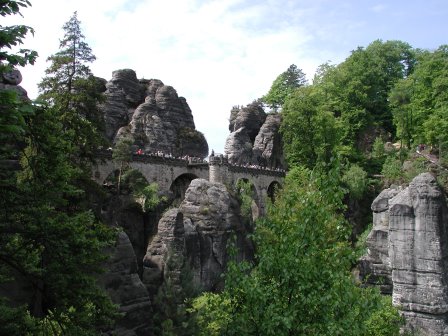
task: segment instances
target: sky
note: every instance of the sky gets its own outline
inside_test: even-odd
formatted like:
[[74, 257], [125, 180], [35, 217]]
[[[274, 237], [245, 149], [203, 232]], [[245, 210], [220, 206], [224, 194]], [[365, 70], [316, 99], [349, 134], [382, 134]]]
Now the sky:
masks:
[[296, 64], [311, 80], [317, 67], [326, 62], [338, 64], [346, 59], [355, 48], [367, 46], [375, 40], [401, 40], [416, 48], [433, 49], [448, 43], [448, 0], [186, 0], [31, 0], [32, 6], [21, 11], [23, 18], [17, 15], [1, 18], [1, 25], [25, 24], [34, 28], [36, 34], [27, 36], [22, 47], [35, 50], [40, 54], [35, 65], [21, 68], [23, 79], [22, 85], [28, 92], [29, 97], [34, 98], [38, 95], [37, 86], [49, 65], [46, 61], [47, 57], [57, 52], [64, 33], [62, 27], [77, 10], [85, 40], [97, 59], [90, 67], [94, 75], [110, 81], [113, 71], [126, 68], [135, 70], [138, 78], [156, 78], [175, 88], [179, 96], [185, 97], [192, 111], [197, 129], [205, 134], [210, 150], [223, 154], [225, 141], [229, 133], [228, 126], [231, 107], [245, 105], [266, 94], [275, 78], [292, 64]]

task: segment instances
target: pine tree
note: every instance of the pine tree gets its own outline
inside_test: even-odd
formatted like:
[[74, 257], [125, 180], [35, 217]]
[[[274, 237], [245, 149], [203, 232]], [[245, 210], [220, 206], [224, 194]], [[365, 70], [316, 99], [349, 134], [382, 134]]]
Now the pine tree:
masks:
[[[21, 99], [13, 90], [0, 90], [0, 141], [0, 273], [0, 335], [96, 335], [98, 330], [111, 324], [115, 314], [115, 308], [106, 294], [98, 287], [96, 277], [100, 263], [106, 258], [102, 249], [114, 241], [114, 233], [96, 220], [84, 201], [85, 190], [79, 188], [80, 169], [69, 159], [76, 154], [67, 136], [67, 126], [61, 122], [60, 111], [55, 103], [48, 107], [36, 105], [25, 99]], [[37, 54], [33, 52], [13, 54], [4, 49], [20, 44], [27, 31], [33, 31], [30, 27], [22, 26], [0, 27], [0, 50], [1, 60], [0, 75], [14, 66], [33, 62]], [[20, 8], [31, 4], [27, 1], [3, 1], [0, 5], [0, 15], [17, 14]]]
[[58, 111], [58, 117], [62, 123], [66, 132], [67, 140], [75, 146], [75, 159], [82, 161], [93, 160], [96, 148], [104, 144], [104, 139], [101, 134], [104, 126], [104, 121], [99, 106], [103, 98], [101, 94], [105, 87], [100, 80], [92, 75], [88, 64], [96, 59], [87, 43], [81, 29], [81, 23], [78, 19], [76, 11], [73, 15], [63, 27], [64, 37], [60, 42], [59, 51], [47, 59], [51, 63], [46, 72], [46, 76], [38, 86], [41, 92], [40, 98]]

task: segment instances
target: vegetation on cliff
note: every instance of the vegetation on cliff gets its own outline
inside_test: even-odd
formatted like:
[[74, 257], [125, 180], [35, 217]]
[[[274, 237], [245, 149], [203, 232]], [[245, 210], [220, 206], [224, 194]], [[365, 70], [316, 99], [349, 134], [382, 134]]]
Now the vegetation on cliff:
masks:
[[[432, 52], [417, 50], [401, 41], [375, 41], [366, 48], [358, 48], [340, 65], [323, 64], [318, 70], [311, 85], [307, 84], [303, 72], [293, 64], [276, 79], [263, 101], [275, 111], [281, 111], [284, 148], [290, 170], [283, 189], [269, 208], [267, 216], [254, 224], [253, 238], [258, 248], [254, 264], [231, 262], [227, 270], [225, 288], [221, 293], [206, 293], [191, 301], [196, 292], [186, 271], [185, 289], [174, 288], [166, 282], [155, 302], [155, 334], [248, 335], [398, 335], [401, 320], [397, 311], [376, 290], [361, 288], [350, 272], [357, 256], [350, 243], [351, 228], [344, 215], [350, 216], [350, 209], [368, 204], [376, 186], [371, 177], [381, 173], [385, 183], [406, 181], [427, 167], [424, 158], [414, 160], [403, 169], [405, 161], [415, 152], [416, 145], [425, 143], [443, 166], [448, 142], [447, 86], [448, 50], [445, 45]], [[80, 30], [76, 12], [63, 28], [64, 33], [59, 52], [49, 58], [51, 64], [40, 86], [40, 104], [31, 103], [12, 90], [0, 91], [0, 121], [0, 187], [0, 334], [16, 335], [51, 334], [95, 335], [110, 326], [116, 316], [116, 311], [109, 298], [98, 286], [95, 277], [105, 256], [103, 250], [114, 241], [115, 234], [99, 222], [90, 209], [88, 195], [96, 191], [89, 175], [95, 149], [104, 144], [103, 119], [98, 108], [102, 100], [103, 82], [94, 77], [87, 65], [95, 59]], [[117, 185], [117, 194], [127, 188], [144, 200], [142, 206], [146, 211], [160, 202], [155, 185], [148, 185], [142, 176], [127, 168], [132, 143], [124, 141], [116, 144], [114, 159], [121, 167]], [[0, 78], [15, 66], [33, 63], [38, 54], [27, 49], [11, 54], [11, 47], [21, 44], [25, 34], [34, 31], [28, 26], [0, 27]], [[31, 5], [27, 0], [11, 0], [0, 3], [0, 15], [20, 14], [20, 8]], [[244, 184], [241, 202], [243, 215], [252, 216], [251, 186]], [[202, 134], [190, 128], [181, 128], [178, 139], [202, 140]], [[399, 141], [399, 149], [385, 144]]]
[[[35, 105], [12, 90], [0, 90], [2, 142], [0, 154], [1, 197], [0, 208], [0, 334], [17, 335], [57, 334], [96, 335], [99, 329], [109, 327], [115, 315], [115, 308], [106, 294], [98, 287], [96, 276], [100, 264], [105, 258], [103, 249], [114, 241], [115, 234], [100, 223], [88, 207], [86, 188], [90, 185], [90, 170], [82, 159], [85, 153], [82, 143], [85, 137], [96, 136], [85, 119], [76, 117], [81, 113], [74, 101], [82, 91], [78, 88], [76, 93], [72, 90], [48, 96], [47, 104]], [[36, 56], [35, 52], [13, 55], [8, 52], [11, 46], [21, 43], [23, 36], [32, 29], [24, 26], [3, 27], [0, 35], [1, 59], [0, 77], [11, 70], [11, 66], [32, 63]], [[18, 14], [21, 7], [30, 6], [29, 1], [5, 1], [0, 6], [0, 15]], [[84, 138], [79, 132], [88, 132]], [[65, 55], [64, 60], [70, 59], [70, 55]], [[76, 137], [77, 146], [72, 145]], [[56, 78], [54, 85], [58, 87]]]

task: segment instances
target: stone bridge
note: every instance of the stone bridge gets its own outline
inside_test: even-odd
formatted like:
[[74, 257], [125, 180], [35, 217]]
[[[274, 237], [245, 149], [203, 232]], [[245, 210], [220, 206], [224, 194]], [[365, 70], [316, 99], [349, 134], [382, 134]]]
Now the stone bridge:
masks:
[[[268, 197], [272, 198], [276, 189], [282, 186], [285, 172], [257, 167], [236, 166], [229, 164], [226, 158], [221, 155], [213, 156], [209, 158], [209, 162], [192, 159], [184, 159], [153, 155], [144, 155], [133, 154], [130, 167], [139, 171], [149, 183], [157, 182], [160, 192], [172, 192], [177, 199], [182, 199], [191, 181], [196, 178], [201, 178], [206, 179], [212, 182], [218, 182], [234, 188], [240, 180], [248, 181], [252, 184], [253, 192], [253, 197], [258, 207], [258, 214], [265, 214], [266, 201]], [[104, 152], [100, 154], [101, 159], [93, 169], [93, 179], [100, 184], [104, 184], [107, 178], [118, 171], [119, 164], [113, 161], [111, 152]]]

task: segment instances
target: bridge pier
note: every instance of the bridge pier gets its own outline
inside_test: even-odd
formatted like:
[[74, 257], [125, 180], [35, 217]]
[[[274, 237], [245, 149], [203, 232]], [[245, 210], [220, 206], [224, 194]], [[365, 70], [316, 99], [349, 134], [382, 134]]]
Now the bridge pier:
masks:
[[219, 156], [210, 156], [209, 159], [209, 181], [212, 182], [221, 183], [226, 185], [229, 181], [228, 177], [229, 171], [228, 166], [228, 162], [227, 158], [226, 158], [221, 155], [217, 155]]

